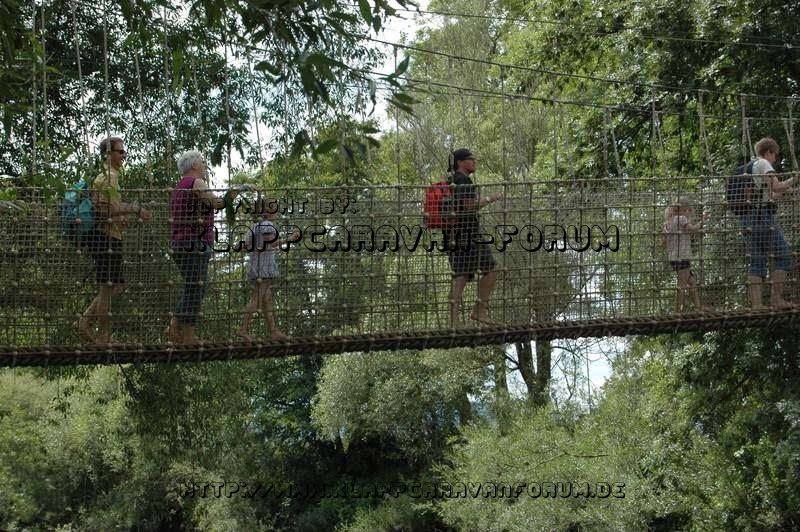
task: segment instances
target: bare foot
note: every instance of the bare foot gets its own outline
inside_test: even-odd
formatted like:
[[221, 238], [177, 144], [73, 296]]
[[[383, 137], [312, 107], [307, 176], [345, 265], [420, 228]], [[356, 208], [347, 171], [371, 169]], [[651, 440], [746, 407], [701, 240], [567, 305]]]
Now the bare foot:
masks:
[[274, 331], [271, 336], [271, 340], [276, 341], [284, 341], [289, 339], [286, 335], [279, 331]]
[[112, 348], [116, 348], [121, 347], [124, 345], [122, 343], [117, 341], [113, 339], [112, 339], [105, 343], [99, 343], [97, 344], [99, 347]]
[[72, 324], [78, 333], [82, 340], [88, 343], [95, 344], [96, 340], [92, 333], [90, 329], [88, 319], [84, 316], [82, 316]]
[[178, 331], [177, 332], [171, 323], [166, 329], [164, 333], [167, 339], [168, 343], [175, 344], [181, 344], [182, 340]]
[[497, 326], [501, 325], [500, 323], [492, 319], [486, 314], [481, 314], [473, 313], [470, 317], [472, 320], [486, 325]]
[[189, 335], [188, 337], [183, 339], [181, 345], [192, 346], [200, 346], [205, 342], [196, 335]]
[[110, 335], [104, 338], [99, 337], [95, 340], [94, 345], [98, 347], [105, 347], [110, 348], [117, 347], [121, 347], [123, 344], [117, 341]]
[[253, 341], [252, 337], [240, 330], [240, 331], [235, 332], [236, 336], [240, 337], [244, 342], [248, 343], [252, 343]]

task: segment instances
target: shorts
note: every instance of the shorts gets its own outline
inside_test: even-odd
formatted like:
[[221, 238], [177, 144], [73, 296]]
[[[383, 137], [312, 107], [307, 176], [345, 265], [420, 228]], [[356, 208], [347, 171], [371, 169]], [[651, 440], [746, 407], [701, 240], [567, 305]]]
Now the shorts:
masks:
[[740, 219], [748, 252], [749, 264], [749, 275], [763, 278], [767, 276], [768, 263], [773, 262], [773, 270], [791, 271], [794, 267], [792, 255], [784, 236], [771, 209], [761, 209], [753, 211]]
[[680, 260], [678, 261], [669, 261], [670, 265], [673, 270], [677, 272], [678, 271], [690, 268], [690, 261], [688, 260]]
[[90, 254], [93, 260], [97, 283], [102, 284], [124, 284], [125, 280], [123, 274], [123, 247], [122, 240], [110, 237], [104, 233], [97, 231], [93, 231], [84, 237], [84, 247]]
[[485, 274], [493, 269], [496, 263], [488, 245], [471, 243], [465, 248], [460, 248], [453, 250], [448, 253], [448, 257], [452, 271], [455, 276], [468, 276], [470, 280], [474, 279], [475, 274], [478, 270]]

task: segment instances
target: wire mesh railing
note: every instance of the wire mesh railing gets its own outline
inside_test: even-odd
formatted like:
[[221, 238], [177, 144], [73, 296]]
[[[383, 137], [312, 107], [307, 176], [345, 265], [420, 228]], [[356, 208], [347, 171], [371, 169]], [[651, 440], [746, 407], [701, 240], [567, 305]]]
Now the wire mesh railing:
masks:
[[[469, 309], [477, 297], [475, 282], [466, 286], [462, 316], [467, 329], [454, 332], [448, 324], [452, 275], [441, 232], [424, 228], [422, 209], [424, 186], [301, 187], [245, 193], [215, 214], [213, 250], [198, 329], [209, 345], [226, 345], [217, 354], [270, 352], [281, 354], [319, 349], [328, 352], [378, 344], [337, 342], [336, 338], [399, 338], [397, 346], [410, 345], [408, 339], [424, 338], [429, 346], [476, 342], [478, 335], [495, 342], [534, 336], [574, 335], [597, 336], [614, 333], [615, 322], [665, 324], [678, 331], [682, 321], [707, 330], [749, 312], [747, 282], [749, 254], [739, 220], [727, 208], [724, 176], [498, 183], [479, 185], [481, 195], [502, 192], [503, 199], [482, 209], [480, 239], [494, 254], [498, 276], [489, 307], [496, 326], [469, 322]], [[0, 348], [5, 354], [89, 351], [141, 353], [172, 350], [164, 335], [184, 285], [170, 254], [170, 189], [122, 190], [124, 202], [139, 202], [154, 214], [148, 222], [129, 216], [123, 239], [124, 292], [114, 297], [109, 316], [116, 347], [86, 346], [73, 325], [98, 291], [90, 255], [64, 235], [59, 210], [61, 197], [41, 189], [14, 189], [14, 198], [0, 205]], [[254, 220], [253, 207], [257, 198], [272, 198], [279, 214], [274, 223], [290, 241], [277, 253], [280, 276], [273, 280], [275, 318], [290, 340], [273, 343], [260, 321], [251, 330], [257, 346], [244, 346], [236, 334], [252, 289], [247, 279], [246, 239]], [[703, 211], [711, 215], [703, 228], [691, 235], [692, 270], [706, 314], [698, 317], [690, 304], [682, 315], [675, 310], [676, 273], [670, 268], [662, 238], [666, 207], [681, 196], [694, 206], [695, 222]], [[776, 219], [788, 241], [792, 256], [797, 253], [799, 220], [796, 196], [787, 193], [776, 202]], [[785, 289], [788, 299], [797, 291], [792, 268]], [[767, 309], [767, 315], [793, 315], [794, 309]], [[752, 324], [766, 323], [763, 312]]]

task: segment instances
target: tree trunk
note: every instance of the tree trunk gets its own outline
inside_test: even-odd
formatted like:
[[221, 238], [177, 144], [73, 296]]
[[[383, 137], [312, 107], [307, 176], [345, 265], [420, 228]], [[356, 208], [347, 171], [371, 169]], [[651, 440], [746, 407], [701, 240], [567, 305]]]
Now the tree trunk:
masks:
[[531, 342], [523, 342], [515, 344], [518, 360], [518, 368], [528, 391], [529, 395], [534, 386], [534, 381], [536, 373], [534, 368], [533, 357], [533, 350]]
[[536, 375], [534, 388], [530, 390], [530, 399], [534, 405], [541, 406], [547, 404], [549, 397], [549, 385], [551, 378], [551, 369], [552, 347], [550, 341], [542, 341], [536, 340]]
[[541, 406], [547, 404], [549, 397], [549, 385], [551, 377], [552, 344], [548, 341], [536, 341], [536, 358], [534, 367], [534, 354], [532, 342], [524, 342], [515, 344], [517, 353], [519, 370], [527, 389], [529, 401], [534, 405]]
[[507, 379], [505, 352], [505, 347], [500, 345], [500, 348], [493, 348], [492, 359], [494, 370], [494, 382], [498, 400], [503, 401], [507, 401], [509, 397], [509, 393]]
[[466, 390], [462, 395], [461, 399], [458, 405], [459, 423], [462, 427], [467, 425], [470, 423], [472, 415], [472, 409], [468, 394]]

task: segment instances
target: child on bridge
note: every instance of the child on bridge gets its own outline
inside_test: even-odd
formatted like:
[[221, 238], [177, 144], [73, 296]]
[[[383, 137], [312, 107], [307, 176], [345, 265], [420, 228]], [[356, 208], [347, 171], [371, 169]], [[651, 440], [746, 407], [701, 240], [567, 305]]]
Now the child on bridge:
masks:
[[247, 278], [252, 283], [253, 289], [250, 300], [244, 311], [242, 324], [236, 334], [246, 342], [254, 341], [247, 333], [254, 314], [258, 309], [266, 324], [271, 340], [276, 341], [286, 340], [287, 336], [277, 328], [273, 306], [273, 299], [272, 280], [279, 277], [279, 271], [275, 256], [278, 248], [283, 244], [299, 241], [301, 235], [296, 231], [284, 240], [280, 238], [276, 227], [273, 222], [277, 217], [279, 203], [275, 200], [259, 199], [256, 203], [256, 212], [262, 219], [253, 225], [247, 239], [246, 248], [249, 252], [249, 266], [247, 272]]
[[685, 310], [685, 293], [688, 292], [695, 306], [696, 310], [701, 312], [708, 311], [708, 307], [701, 305], [690, 263], [692, 258], [691, 241], [691, 233], [698, 231], [711, 216], [705, 212], [697, 223], [693, 223], [694, 209], [686, 199], [679, 199], [677, 202], [667, 207], [665, 215], [666, 220], [663, 229], [669, 262], [672, 269], [676, 272], [677, 278], [676, 296], [675, 298], [676, 312], [681, 313]]

